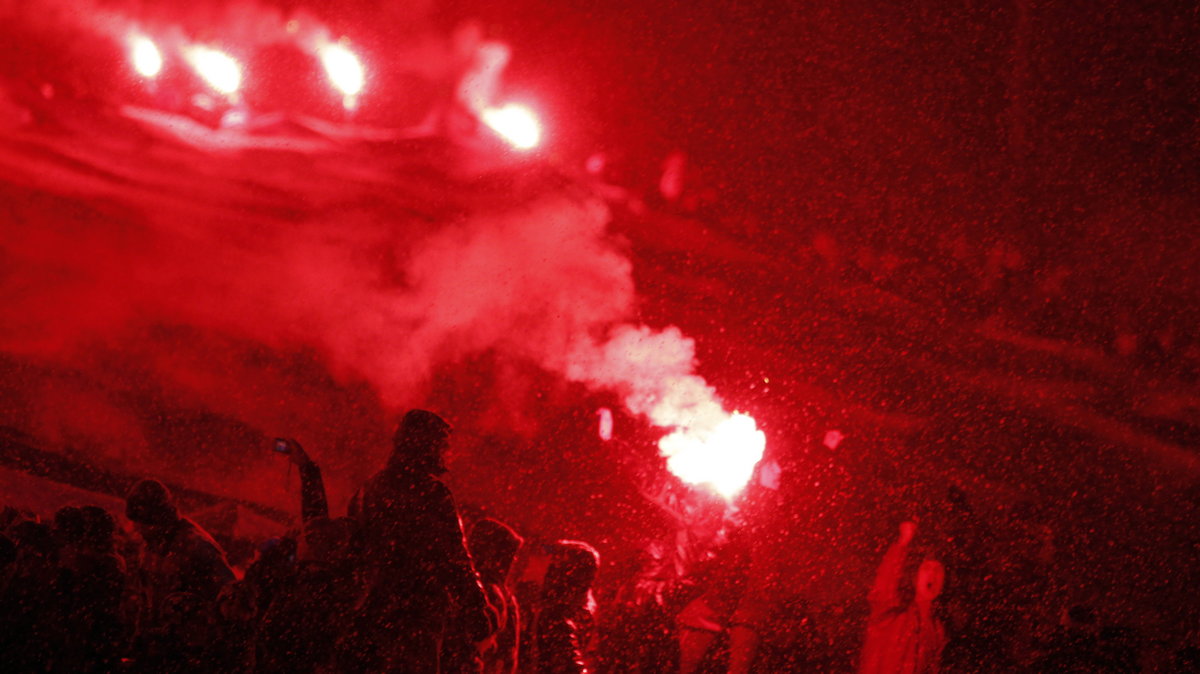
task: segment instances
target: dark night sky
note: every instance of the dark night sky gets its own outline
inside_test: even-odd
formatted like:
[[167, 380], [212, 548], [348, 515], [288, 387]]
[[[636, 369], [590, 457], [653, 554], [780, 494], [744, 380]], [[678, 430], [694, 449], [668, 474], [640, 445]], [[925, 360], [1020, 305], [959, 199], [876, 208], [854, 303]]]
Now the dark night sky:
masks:
[[705, 170], [705, 177], [741, 203], [749, 202], [778, 217], [856, 229], [873, 229], [882, 202], [900, 193], [902, 217], [932, 212], [934, 218], [987, 218], [970, 210], [981, 204], [991, 210], [1014, 197], [1027, 199], [1019, 226], [1038, 229], [1044, 219], [1072, 221], [1078, 212], [1113, 208], [1115, 201], [1151, 194], [1183, 195], [1195, 181], [1199, 78], [1194, 67], [1196, 8], [1188, 3], [1109, 3], [848, 2], [830, 3], [487, 3], [475, 9], [496, 32], [514, 43], [513, 81], [548, 96], [567, 136], [585, 148], [590, 141], [630, 154], [637, 171], [650, 172], [669, 149], [683, 147]]

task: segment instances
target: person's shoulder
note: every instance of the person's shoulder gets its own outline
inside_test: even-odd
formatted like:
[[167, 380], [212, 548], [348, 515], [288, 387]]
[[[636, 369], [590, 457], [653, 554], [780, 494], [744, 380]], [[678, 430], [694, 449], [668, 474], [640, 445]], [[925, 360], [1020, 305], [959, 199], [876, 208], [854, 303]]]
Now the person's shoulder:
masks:
[[441, 479], [430, 477], [422, 486], [421, 496], [422, 500], [428, 503], [433, 503], [457, 511], [454, 498], [451, 489]]
[[96, 567], [103, 573], [115, 575], [125, 575], [127, 572], [127, 566], [125, 560], [119, 555], [115, 553], [110, 553], [99, 555], [95, 560]]
[[200, 526], [188, 518], [181, 518], [180, 528], [175, 538], [176, 545], [195, 551], [206, 551], [210, 550], [222, 554], [220, 546], [212, 536]]

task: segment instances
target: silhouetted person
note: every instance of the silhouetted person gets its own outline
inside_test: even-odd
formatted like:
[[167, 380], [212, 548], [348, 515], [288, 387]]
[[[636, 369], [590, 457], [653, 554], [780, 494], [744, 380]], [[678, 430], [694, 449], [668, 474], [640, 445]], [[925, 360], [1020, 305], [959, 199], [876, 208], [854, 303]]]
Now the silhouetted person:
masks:
[[513, 674], [517, 671], [521, 623], [518, 603], [508, 584], [510, 573], [523, 542], [522, 538], [508, 526], [493, 519], [482, 519], [473, 526], [468, 536], [468, 546], [485, 591], [488, 603], [493, 613], [496, 631], [481, 650], [482, 670], [485, 674]]
[[9, 533], [16, 546], [16, 556], [10, 580], [0, 600], [0, 670], [16, 672], [42, 672], [51, 671], [54, 646], [60, 641], [63, 630], [58, 589], [57, 545], [51, 526], [42, 523], [26, 520], [13, 525]]
[[[116, 552], [115, 536], [117, 528], [114, 516], [98, 506], [86, 506], [69, 512], [69, 535], [64, 537], [59, 557], [60, 570], [58, 584], [63, 613], [64, 633], [57, 649], [54, 670], [62, 672], [107, 672], [116, 668], [129, 636], [123, 609], [127, 586], [126, 562]], [[63, 519], [56, 515], [56, 530]]]
[[679, 646], [679, 674], [692, 674], [700, 669], [718, 637], [728, 630], [732, 615], [744, 590], [750, 562], [748, 549], [749, 545], [743, 530], [735, 530], [729, 540], [715, 549], [713, 559], [696, 571], [695, 580], [703, 589], [703, 593], [688, 603], [676, 616]]
[[212, 609], [220, 589], [235, 578], [222, 550], [210, 535], [189, 519], [180, 516], [169, 491], [160, 481], [146, 479], [135, 484], [126, 499], [126, 514], [145, 543], [138, 566], [140, 592], [143, 604], [139, 632], [144, 666], [163, 670], [198, 667], [212, 635]]
[[357, 524], [349, 518], [314, 517], [305, 523], [298, 550], [299, 562], [292, 584], [280, 590], [262, 615], [255, 638], [256, 646], [255, 671], [300, 673], [319, 671], [332, 666], [336, 639], [351, 618], [359, 590], [354, 573], [358, 563]]
[[435, 413], [414, 409], [405, 415], [394, 437], [394, 448], [385, 468], [368, 480], [351, 502], [351, 516], [359, 521], [364, 553], [365, 596], [360, 601], [353, 634], [344, 645], [342, 666], [360, 670], [421, 673], [440, 671], [441, 645], [449, 623], [453, 621], [474, 643], [486, 639], [492, 631], [485, 597], [465, 545], [461, 523], [450, 489], [437, 477], [446, 472], [444, 461], [452, 427]]
[[0, 598], [5, 590], [12, 575], [17, 557], [17, 548], [16, 543], [4, 533], [0, 533]]
[[910, 543], [916, 531], [916, 523], [905, 522], [900, 525], [899, 538], [887, 551], [877, 573], [874, 584], [868, 596], [870, 608], [866, 638], [859, 670], [860, 674], [928, 674], [939, 672], [941, 654], [946, 642], [944, 627], [940, 619], [935, 616], [933, 604], [944, 586], [944, 569], [938, 561], [924, 560], [917, 571], [912, 602], [904, 606], [899, 593], [901, 576]]
[[533, 634], [531, 651], [528, 655], [530, 666], [521, 670], [537, 674], [586, 674], [589, 670], [584, 658], [584, 646], [593, 616], [591, 589], [599, 566], [599, 556], [595, 549], [585, 543], [577, 541], [560, 541], [555, 544], [544, 580], [540, 601], [535, 609], [531, 627]]
[[280, 580], [265, 599], [259, 594], [257, 598], [262, 610], [257, 613], [254, 666], [258, 672], [313, 672], [332, 666], [336, 640], [352, 616], [351, 611], [360, 593], [355, 574], [359, 559], [357, 523], [349, 518], [330, 519], [321, 471], [297, 440], [282, 440], [287, 457], [300, 471], [300, 510], [303, 525], [292, 551], [295, 558], [289, 573], [280, 575]]

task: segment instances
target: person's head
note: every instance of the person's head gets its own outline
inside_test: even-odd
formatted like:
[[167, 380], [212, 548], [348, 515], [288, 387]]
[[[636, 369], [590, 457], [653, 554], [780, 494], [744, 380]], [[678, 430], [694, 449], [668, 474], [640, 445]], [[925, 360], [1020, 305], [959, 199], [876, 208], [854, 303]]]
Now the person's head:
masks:
[[16, 547], [15, 567], [18, 573], [31, 573], [35, 576], [43, 575], [46, 571], [54, 569], [57, 563], [58, 545], [51, 527], [44, 523], [27, 520], [13, 526], [9, 534]]
[[472, 527], [468, 537], [468, 548], [473, 559], [477, 570], [484, 581], [490, 583], [503, 584], [507, 578], [524, 540], [512, 529], [503, 523], [493, 519], [486, 518], [479, 521]]
[[446, 472], [444, 461], [452, 430], [450, 424], [437, 414], [425, 410], [413, 409], [408, 412], [401, 421], [393, 437], [393, 451], [389, 464], [432, 474], [438, 474]]
[[914, 598], [917, 603], [930, 603], [941, 594], [945, 580], [945, 571], [943, 565], [936, 560], [928, 559], [921, 563], [917, 571], [914, 589], [915, 593]]
[[592, 546], [580, 541], [560, 540], [554, 544], [550, 555], [551, 559], [543, 582], [542, 599], [547, 608], [566, 611], [580, 610], [586, 607], [590, 591], [599, 567], [599, 554]]
[[105, 509], [99, 506], [91, 505], [80, 508], [83, 526], [81, 542], [84, 546], [92, 550], [105, 553], [110, 552], [115, 548], [117, 527], [115, 518]]
[[138, 532], [149, 545], [153, 545], [178, 523], [179, 515], [170, 493], [166, 486], [157, 480], [146, 479], [140, 481], [133, 486], [126, 498], [126, 516], [134, 525]]
[[82, 510], [74, 506], [64, 506], [55, 512], [53, 519], [53, 530], [56, 538], [61, 545], [77, 545], [83, 537], [84, 524]]

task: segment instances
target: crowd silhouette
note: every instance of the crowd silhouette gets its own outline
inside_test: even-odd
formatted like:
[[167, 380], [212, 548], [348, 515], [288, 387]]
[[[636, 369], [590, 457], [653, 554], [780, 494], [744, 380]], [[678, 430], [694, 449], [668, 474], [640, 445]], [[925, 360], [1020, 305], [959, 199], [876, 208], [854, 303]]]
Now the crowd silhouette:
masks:
[[[651, 549], [625, 587], [599, 602], [594, 591], [601, 557], [592, 545], [571, 539], [539, 544], [531, 551], [518, 531], [494, 518], [480, 517], [465, 531], [453, 495], [442, 479], [452, 426], [432, 411], [412, 410], [398, 424], [389, 461], [352, 498], [346, 516], [332, 517], [320, 469], [296, 440], [280, 439], [277, 447], [299, 468], [301, 524], [284, 536], [260, 542], [251, 563], [235, 570], [214, 537], [180, 512], [169, 489], [156, 479], [141, 479], [127, 494], [124, 514], [133, 531], [125, 531], [113, 514], [98, 506], [63, 507], [46, 522], [32, 513], [6, 507], [0, 527], [0, 667], [5, 672], [373, 672], [450, 673], [717, 672], [858, 671], [862, 674], [919, 674], [946, 671], [1083, 672], [1198, 671], [1195, 645], [1184, 644], [1151, 666], [1136, 630], [1102, 623], [1087, 605], [1070, 606], [1053, 632], [1029, 636], [1024, 653], [979, 637], [984, 631], [960, 615], [970, 604], [972, 562], [958, 550], [940, 560], [913, 547], [924, 526], [906, 519], [880, 561], [873, 585], [863, 588], [864, 619], [857, 627], [853, 662], [822, 659], [820, 639], [798, 637], [811, 631], [801, 608], [764, 599], [765, 592], [784, 593], [763, 583], [750, 527], [724, 527], [698, 500], [696, 530], [681, 538], [687, 568], [661, 549]], [[962, 578], [948, 608], [942, 605], [944, 587], [954, 587], [955, 564]], [[533, 560], [518, 579], [513, 569], [521, 556]]]

